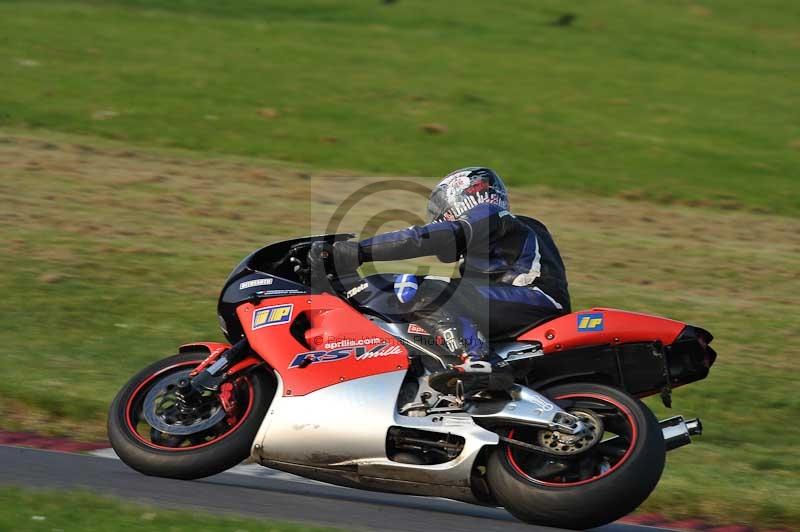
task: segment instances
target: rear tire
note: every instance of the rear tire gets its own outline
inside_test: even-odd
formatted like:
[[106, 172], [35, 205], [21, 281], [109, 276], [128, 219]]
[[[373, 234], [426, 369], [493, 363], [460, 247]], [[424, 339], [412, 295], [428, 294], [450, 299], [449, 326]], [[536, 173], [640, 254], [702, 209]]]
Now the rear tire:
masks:
[[610, 470], [579, 481], [564, 481], [562, 485], [555, 481], [543, 481], [527, 475], [514, 458], [514, 449], [521, 449], [501, 444], [492, 451], [487, 462], [487, 481], [492, 493], [500, 504], [515, 517], [529, 523], [569, 529], [587, 529], [607, 524], [632, 512], [648, 497], [658, 483], [664, 467], [666, 450], [661, 429], [653, 413], [639, 400], [615, 388], [592, 383], [574, 383], [554, 387], [542, 392], [554, 401], [561, 397], [579, 397], [583, 394], [606, 398], [610, 404], [616, 403], [631, 413], [624, 418], [636, 425], [626, 453]]
[[152, 364], [133, 377], [120, 391], [112, 403], [108, 418], [108, 434], [112, 447], [125, 464], [146, 475], [190, 480], [205, 477], [220, 473], [240, 463], [250, 455], [251, 446], [276, 390], [276, 384], [273, 376], [261, 369], [255, 371], [244, 377], [247, 381], [249, 406], [234, 427], [219, 437], [201, 445], [168, 449], [153, 443], [149, 443], [131, 429], [132, 423], [129, 419], [131, 407], [155, 375], [165, 375], [172, 371], [195, 367], [207, 357], [207, 352], [190, 352], [169, 357]]

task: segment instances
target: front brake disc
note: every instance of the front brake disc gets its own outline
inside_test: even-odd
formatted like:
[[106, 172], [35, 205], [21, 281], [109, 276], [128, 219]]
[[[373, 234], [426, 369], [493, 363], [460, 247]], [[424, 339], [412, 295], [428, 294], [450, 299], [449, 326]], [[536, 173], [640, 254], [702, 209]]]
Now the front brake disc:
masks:
[[178, 381], [188, 377], [191, 370], [186, 369], [166, 376], [156, 382], [148, 392], [144, 400], [143, 413], [146, 420], [151, 427], [159, 431], [167, 434], [184, 436], [201, 432], [213, 427], [226, 417], [226, 413], [216, 398], [209, 398], [187, 412], [181, 409], [181, 399], [176, 396]]

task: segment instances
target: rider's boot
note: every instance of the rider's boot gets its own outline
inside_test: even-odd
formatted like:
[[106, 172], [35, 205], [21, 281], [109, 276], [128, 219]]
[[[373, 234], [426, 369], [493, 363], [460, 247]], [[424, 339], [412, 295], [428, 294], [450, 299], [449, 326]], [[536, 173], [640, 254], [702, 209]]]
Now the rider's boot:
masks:
[[458, 382], [460, 381], [465, 395], [470, 396], [482, 391], [506, 391], [514, 384], [514, 380], [511, 366], [491, 351], [472, 322], [464, 318], [457, 318], [450, 316], [444, 316], [435, 322], [428, 325], [429, 331], [436, 340], [451, 357], [452, 362], [448, 367], [434, 373], [429, 378], [430, 387], [440, 392], [453, 395], [458, 392]]

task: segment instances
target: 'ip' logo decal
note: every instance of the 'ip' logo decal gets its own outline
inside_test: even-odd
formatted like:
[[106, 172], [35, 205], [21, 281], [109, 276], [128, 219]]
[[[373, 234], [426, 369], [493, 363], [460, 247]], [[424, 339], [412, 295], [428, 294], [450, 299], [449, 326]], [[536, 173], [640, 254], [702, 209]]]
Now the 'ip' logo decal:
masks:
[[293, 304], [285, 304], [276, 306], [260, 308], [255, 311], [253, 315], [252, 328], [254, 330], [264, 327], [288, 323], [292, 316]]
[[577, 319], [577, 330], [580, 332], [589, 332], [604, 331], [604, 318], [602, 313], [586, 313], [584, 314], [578, 314]]

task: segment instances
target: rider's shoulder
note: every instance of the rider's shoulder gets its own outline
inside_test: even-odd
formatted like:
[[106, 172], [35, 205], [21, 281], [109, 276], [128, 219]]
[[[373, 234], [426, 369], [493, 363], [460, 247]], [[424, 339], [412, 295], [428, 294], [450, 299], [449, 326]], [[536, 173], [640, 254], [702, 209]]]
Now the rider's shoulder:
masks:
[[522, 215], [520, 215], [515, 218], [523, 225], [537, 233], [550, 233], [546, 225], [538, 219]]

